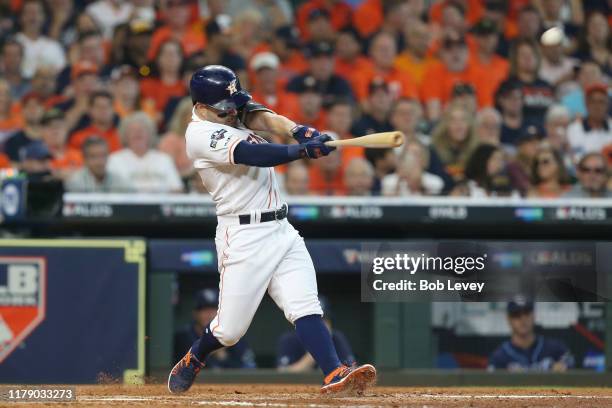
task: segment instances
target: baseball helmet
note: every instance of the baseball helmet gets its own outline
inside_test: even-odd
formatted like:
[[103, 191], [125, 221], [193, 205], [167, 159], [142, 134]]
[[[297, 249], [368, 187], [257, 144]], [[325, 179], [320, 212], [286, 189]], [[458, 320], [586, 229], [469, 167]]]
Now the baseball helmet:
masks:
[[190, 91], [193, 103], [199, 102], [221, 111], [227, 111], [240, 108], [251, 99], [251, 95], [246, 91], [242, 89], [238, 78], [232, 70], [224, 66], [218, 65], [209, 65], [198, 69], [194, 72], [190, 80]]

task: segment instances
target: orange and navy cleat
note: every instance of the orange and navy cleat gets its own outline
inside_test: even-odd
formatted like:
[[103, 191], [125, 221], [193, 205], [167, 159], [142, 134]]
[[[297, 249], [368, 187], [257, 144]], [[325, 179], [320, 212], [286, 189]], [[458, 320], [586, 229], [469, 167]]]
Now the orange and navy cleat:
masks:
[[186, 355], [174, 366], [169, 375], [168, 380], [168, 388], [171, 393], [177, 393], [175, 394], [186, 392], [192, 385], [197, 375], [204, 366], [204, 364], [198, 360], [192, 352], [190, 348]]
[[369, 364], [365, 364], [360, 366], [354, 366], [350, 367], [342, 365], [327, 375], [321, 389], [321, 393], [326, 394], [336, 393], [347, 394], [356, 394], [361, 395], [367, 387], [374, 384], [376, 380], [376, 371], [375, 367]]

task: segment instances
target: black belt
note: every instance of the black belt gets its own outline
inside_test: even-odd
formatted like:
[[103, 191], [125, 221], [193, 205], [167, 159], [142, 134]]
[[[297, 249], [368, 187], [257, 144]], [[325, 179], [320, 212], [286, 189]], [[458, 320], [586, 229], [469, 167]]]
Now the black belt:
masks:
[[[281, 208], [277, 210], [263, 212], [261, 213], [260, 222], [268, 222], [272, 221], [285, 219], [287, 216], [288, 208], [287, 204], [283, 204]], [[251, 215], [247, 214], [242, 214], [244, 215], [239, 215], [239, 221], [240, 225], [245, 225], [251, 223]]]

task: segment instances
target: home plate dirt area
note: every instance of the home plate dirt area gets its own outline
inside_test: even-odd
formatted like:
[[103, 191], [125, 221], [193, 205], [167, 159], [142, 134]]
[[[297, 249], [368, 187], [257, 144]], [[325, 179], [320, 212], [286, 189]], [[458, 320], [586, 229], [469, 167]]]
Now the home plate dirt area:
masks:
[[[444, 388], [414, 387], [373, 387], [362, 396], [328, 397], [320, 396], [318, 387], [313, 385], [233, 384], [213, 385], [197, 384], [188, 393], [176, 396], [169, 394], [165, 385], [155, 385], [135, 386], [111, 385], [76, 386], [77, 401], [65, 403], [40, 403], [35, 406], [56, 407], [74, 405], [86, 407], [106, 407], [111, 406], [134, 407], [182, 407], [193, 406], [216, 407], [307, 407], [311, 408], [340, 406], [345, 407], [492, 407], [496, 408], [515, 407], [612, 407], [612, 388], [503, 388], [463, 387]], [[21, 404], [13, 404], [16, 408]]]

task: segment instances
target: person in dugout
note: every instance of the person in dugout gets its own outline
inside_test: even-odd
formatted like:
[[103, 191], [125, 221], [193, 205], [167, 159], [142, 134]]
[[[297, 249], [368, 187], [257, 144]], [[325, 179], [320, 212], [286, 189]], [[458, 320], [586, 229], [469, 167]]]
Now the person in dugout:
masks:
[[506, 370], [514, 372], [536, 371], [553, 372], [565, 372], [569, 368], [574, 368], [574, 358], [565, 344], [558, 340], [545, 337], [535, 333], [534, 303], [518, 297], [507, 304], [507, 313], [508, 321], [511, 331], [511, 338], [503, 342], [492, 354], [489, 360], [488, 370]]
[[[219, 298], [219, 293], [217, 289], [207, 288], [197, 292], [195, 296], [195, 304], [192, 313], [192, 321], [182, 328], [177, 331], [174, 336], [174, 364], [180, 360], [184, 356], [184, 352], [201, 336], [204, 329], [216, 315]], [[207, 357], [205, 363], [208, 368], [216, 369], [239, 368], [256, 368], [255, 355], [253, 351], [243, 337], [239, 342], [232, 346], [218, 350]]]

